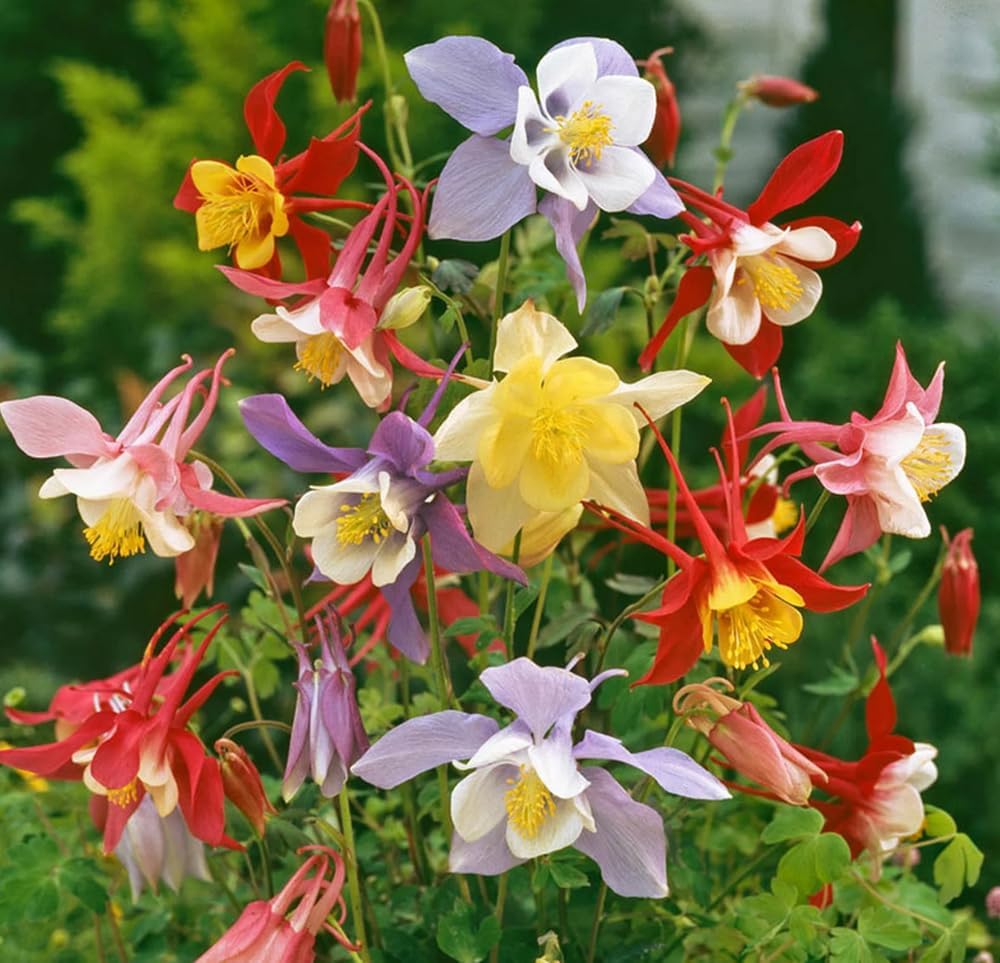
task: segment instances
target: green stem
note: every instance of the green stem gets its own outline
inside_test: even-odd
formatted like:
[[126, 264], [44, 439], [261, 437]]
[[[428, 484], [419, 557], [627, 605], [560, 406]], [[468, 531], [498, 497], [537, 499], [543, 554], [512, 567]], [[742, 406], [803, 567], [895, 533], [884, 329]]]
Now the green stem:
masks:
[[266, 750], [279, 773], [284, 771], [284, 764], [279, 755], [267, 729], [253, 681], [252, 674], [247, 666], [240, 669], [247, 693], [250, 706], [256, 724], [260, 729], [260, 734]]
[[594, 672], [595, 676], [602, 671], [608, 647], [613, 636], [627, 618], [634, 613], [640, 611], [650, 602], [657, 598], [662, 592], [666, 579], [658, 582], [639, 599], [624, 608], [608, 627], [598, 646], [599, 658]]
[[726, 171], [731, 155], [731, 143], [737, 121], [747, 101], [746, 95], [740, 92], [727, 106], [720, 135], [719, 145], [716, 149], [716, 166], [712, 194], [717, 193], [723, 185]]
[[887, 647], [890, 651], [896, 647], [907, 632], [923, 606], [935, 589], [941, 577], [947, 552], [943, 544], [937, 560], [928, 579], [888, 641]]
[[274, 896], [274, 887], [270, 861], [270, 857], [269, 848], [265, 837], [261, 836], [257, 840], [259, 847], [262, 866], [263, 866], [268, 895], [269, 899]]
[[392, 168], [402, 168], [394, 135], [394, 109], [391, 103], [394, 88], [381, 23], [374, 4], [367, 0], [359, 0], [360, 5], [364, 8], [370, 20], [376, 48], [376, 56], [381, 68], [384, 93], [383, 115], [385, 135]]
[[817, 521], [828, 501], [830, 496], [830, 491], [824, 488], [819, 498], [813, 507], [808, 516], [805, 527], [806, 535], [810, 532]]
[[[508, 880], [508, 873], [504, 872], [500, 877], [498, 882], [497, 895], [494, 914], [502, 931], [503, 918], [507, 892]], [[490, 951], [490, 963], [498, 963], [499, 959], [500, 945], [499, 940]]]
[[492, 364], [496, 343], [498, 322], [503, 315], [504, 294], [507, 276], [510, 244], [510, 231], [508, 230], [502, 235], [497, 265], [497, 274], [494, 301], [493, 324], [491, 328], [490, 359]]
[[555, 552], [554, 551], [548, 555], [544, 561], [539, 591], [533, 616], [526, 652], [527, 658], [532, 659], [536, 648], [541, 622], [552, 572]]
[[351, 910], [354, 922], [355, 940], [361, 947], [360, 954], [365, 963], [370, 963], [365, 927], [360, 879], [348, 790], [346, 784], [338, 797], [341, 827], [346, 847], [346, 863]]
[[235, 735], [244, 731], [266, 727], [278, 728], [287, 733], [291, 733], [291, 726], [284, 722], [276, 720], [262, 719], [258, 720], [244, 722], [233, 725], [224, 732], [222, 738], [230, 739]]
[[608, 888], [606, 884], [602, 882], [598, 897], [590, 934], [586, 963], [594, 963], [600, 926], [602, 921], [605, 902], [607, 896]]
[[[508, 661], [513, 659], [513, 642], [516, 625], [516, 619], [514, 611], [514, 596], [516, 584], [513, 580], [508, 580], [506, 587], [503, 639]], [[521, 529], [515, 536], [511, 560], [514, 565], [518, 564], [522, 535]]]
[[859, 873], [855, 873], [855, 878], [861, 885], [867, 891], [889, 909], [897, 913], [909, 916], [936, 930], [944, 932], [948, 930], [947, 926], [926, 916], [891, 901]]
[[432, 670], [438, 690], [438, 696], [442, 709], [450, 705], [460, 711], [461, 707], [454, 693], [449, 672], [447, 659], [442, 648], [436, 593], [436, 586], [430, 540], [430, 536], [426, 534], [422, 542], [427, 593], [429, 631], [431, 639], [431, 653]]

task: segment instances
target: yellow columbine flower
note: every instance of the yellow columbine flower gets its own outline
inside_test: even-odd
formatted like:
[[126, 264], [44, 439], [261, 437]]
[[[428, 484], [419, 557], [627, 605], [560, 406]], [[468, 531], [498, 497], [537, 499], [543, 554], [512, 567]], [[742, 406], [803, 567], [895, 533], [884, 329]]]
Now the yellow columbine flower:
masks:
[[540, 513], [564, 513], [590, 498], [645, 523], [648, 519], [648, 505], [634, 464], [639, 448], [639, 428], [646, 421], [635, 405], [640, 404], [655, 420], [694, 397], [710, 382], [708, 378], [688, 371], [660, 372], [633, 384], [622, 383], [613, 368], [587, 358], [561, 358], [576, 347], [576, 341], [555, 317], [538, 311], [530, 300], [500, 321], [493, 369], [507, 375], [461, 401], [434, 436], [438, 459], [471, 462], [467, 499], [470, 519], [477, 541], [494, 551], [502, 551], [525, 524], [536, 524]]

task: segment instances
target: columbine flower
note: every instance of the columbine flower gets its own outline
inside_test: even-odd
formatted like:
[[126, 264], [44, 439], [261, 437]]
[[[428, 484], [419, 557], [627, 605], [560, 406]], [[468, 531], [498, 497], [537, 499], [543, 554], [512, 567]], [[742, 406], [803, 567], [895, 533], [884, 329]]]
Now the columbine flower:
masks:
[[681, 115], [676, 96], [675, 86], [666, 73], [662, 60], [663, 55], [673, 53], [673, 47], [662, 47], [652, 53], [643, 61], [637, 61], [638, 65], [644, 69], [644, 78], [653, 84], [656, 94], [656, 109], [651, 131], [643, 146], [658, 167], [668, 166], [673, 168], [681, 129]]
[[107, 798], [109, 805], [104, 834], [105, 853], [115, 850], [126, 824], [148, 792], [160, 816], [165, 818], [179, 806], [190, 832], [211, 845], [241, 848], [224, 834], [224, 795], [218, 762], [207, 756], [200, 740], [188, 727], [192, 716], [229, 672], [218, 673], [181, 704], [206, 649], [226, 619], [219, 619], [196, 649], [192, 644], [185, 649], [179, 666], [164, 686], [164, 673], [193, 627], [205, 617], [217, 613], [217, 607], [206, 610], [177, 629], [158, 654], [154, 648], [179, 615], [172, 616], [152, 636], [128, 701], [112, 699], [107, 707], [98, 702], [70, 735], [52, 744], [0, 751], [0, 763], [27, 770], [40, 775], [72, 778], [72, 766], [91, 792]]
[[[161, 879], [176, 893], [185, 877], [192, 877], [211, 883], [203, 843], [190, 834], [179, 808], [164, 817], [159, 816], [151, 797], [146, 795], [127, 822], [114, 853], [128, 873], [132, 899], [137, 902], [146, 884], [156, 893]], [[98, 809], [95, 821], [103, 833], [108, 809], [107, 797], [93, 796], [91, 810]]]
[[323, 795], [332, 797], [341, 792], [351, 765], [368, 749], [369, 743], [360, 715], [355, 693], [355, 679], [346, 658], [336, 618], [315, 619], [320, 641], [320, 658], [313, 661], [305, 645], [296, 642], [300, 675], [295, 685], [298, 693], [282, 790], [283, 798], [288, 801], [295, 795], [308, 773], [319, 786]]
[[893, 733], [896, 721], [896, 707], [886, 676], [885, 653], [873, 637], [872, 646], [880, 678], [869, 695], [866, 706], [867, 751], [859, 761], [847, 762], [801, 745], [794, 746], [823, 771], [824, 779], [813, 778], [815, 787], [830, 797], [829, 801], [810, 800], [810, 805], [825, 816], [825, 831], [839, 833], [848, 843], [853, 858], [867, 848], [876, 858], [876, 865], [906, 837], [917, 833], [924, 823], [924, 812], [921, 793], [937, 779], [937, 770], [933, 761], [937, 754], [936, 748], [926, 743], [917, 743]]
[[652, 777], [665, 791], [692, 799], [721, 799], [730, 797], [724, 785], [681, 751], [664, 747], [633, 754], [615, 738], [589, 730], [574, 747], [571, 732], [576, 714], [589, 704], [593, 690], [609, 676], [624, 674], [623, 670], [609, 670], [590, 682], [565, 669], [538, 666], [524, 657], [484, 671], [479, 678], [497, 703], [517, 714], [514, 722], [502, 729], [492, 718], [449, 710], [409, 720], [383, 736], [353, 768], [354, 774], [383, 789], [394, 787], [435, 766], [450, 762], [469, 774], [453, 789], [450, 808], [455, 829], [448, 863], [453, 872], [497, 875], [531, 858], [573, 846], [596, 861], [609, 888], [623, 896], [659, 898], [667, 895], [664, 824], [654, 809], [635, 801], [604, 769], [578, 766], [581, 759], [601, 759], [628, 764]]
[[313, 139], [306, 151], [278, 162], [287, 131], [273, 105], [289, 73], [310, 69], [297, 60], [257, 82], [244, 101], [244, 116], [257, 153], [240, 157], [234, 166], [215, 160], [193, 160], [173, 201], [175, 207], [195, 214], [200, 251], [228, 246], [238, 267], [280, 277], [281, 268], [274, 239], [290, 234], [302, 256], [308, 277], [324, 277], [330, 270], [330, 237], [325, 231], [304, 221], [301, 213], [357, 204], [330, 199], [356, 164], [360, 111], [322, 139]]
[[656, 419], [696, 396], [711, 380], [688, 370], [656, 373], [635, 384], [622, 383], [614, 369], [582, 356], [558, 360], [576, 347], [576, 341], [556, 318], [536, 310], [531, 300], [499, 321], [493, 368], [507, 376], [462, 400], [450, 413], [434, 437], [439, 459], [472, 462], [466, 493], [470, 519], [476, 538], [490, 550], [503, 551], [522, 527], [541, 513], [564, 512], [588, 498], [642, 521], [648, 520], [648, 506], [636, 469], [641, 416], [633, 405], [642, 404]]
[[971, 548], [973, 529], [966, 528], [949, 541], [946, 530], [941, 529], [947, 548], [938, 594], [938, 605], [939, 615], [944, 634], [945, 650], [954, 655], [971, 656], [973, 640], [981, 604], [979, 572], [976, 560]]
[[777, 359], [782, 347], [782, 329], [810, 317], [822, 293], [822, 283], [814, 268], [831, 266], [853, 250], [861, 230], [859, 222], [849, 225], [829, 217], [807, 217], [779, 227], [770, 222], [774, 216], [807, 200], [826, 183], [840, 164], [844, 138], [840, 131], [832, 131], [796, 148], [780, 163], [756, 200], [744, 211], [687, 183], [676, 181], [683, 201], [706, 214], [709, 224], [687, 211], [681, 215], [693, 232], [680, 238], [698, 255], [706, 255], [709, 265], [689, 268], [683, 276], [674, 302], [659, 330], [640, 355], [640, 366], [647, 371], [679, 320], [708, 302], [706, 326], [736, 361], [757, 378], [763, 376]]
[[883, 404], [877, 414], [870, 419], [854, 411], [848, 424], [836, 425], [820, 422], [795, 422], [790, 415], [775, 379], [782, 421], [760, 427], [755, 434], [778, 432], [763, 450], [789, 443], [798, 444], [815, 465], [791, 474], [785, 484], [814, 475], [829, 492], [846, 496], [848, 506], [842, 523], [820, 570], [869, 547], [885, 532], [919, 539], [930, 535], [931, 526], [923, 505], [959, 474], [965, 462], [966, 440], [962, 428], [948, 423], [935, 423], [943, 392], [944, 364], [940, 364], [927, 389], [922, 388], [910, 372], [902, 344], [897, 342], [895, 362]]
[[465, 477], [465, 469], [436, 473], [426, 470], [436, 456], [434, 442], [426, 427], [441, 395], [441, 387], [418, 423], [398, 410], [383, 418], [366, 449], [331, 449], [313, 436], [291, 411], [281, 395], [259, 395], [241, 402], [241, 411], [248, 430], [263, 447], [297, 471], [351, 474], [334, 485], [315, 487], [297, 503], [293, 523], [297, 535], [312, 539], [312, 557], [318, 573], [340, 584], [358, 583], [368, 572], [389, 603], [393, 615], [388, 627], [388, 641], [414, 661], [424, 662], [430, 647], [417, 619], [410, 591], [422, 563], [417, 546], [424, 533], [429, 534], [434, 563], [451, 572], [466, 573], [484, 569], [524, 583], [524, 573], [470, 539], [461, 516], [443, 490]]
[[274, 960], [278, 963], [311, 963], [315, 958], [314, 946], [317, 934], [325, 930], [347, 949], [355, 951], [359, 948], [350, 943], [339, 926], [334, 927], [326, 919], [336, 908], [341, 924], [347, 914], [341, 896], [346, 873], [343, 860], [333, 849], [321, 846], [305, 846], [296, 851], [300, 854], [312, 853], [271, 901], [254, 901], [247, 905], [238, 919], [214, 945], [197, 959], [196, 963], [243, 963], [247, 961]]
[[[234, 353], [231, 349], [221, 356], [213, 369], [205, 369], [190, 379], [184, 390], [162, 405], [159, 400], [170, 384], [193, 365], [190, 356], [156, 384], [115, 439], [103, 432], [93, 415], [67, 399], [47, 395], [0, 403], [0, 413], [19, 448], [33, 458], [65, 457], [75, 468], [57, 468], [38, 492], [42, 499], [76, 494], [78, 509], [87, 527], [83, 530], [95, 561], [127, 557], [144, 551], [147, 538], [155, 555], [174, 557], [195, 548], [195, 540], [181, 520], [198, 508], [222, 516], [248, 516], [279, 506], [285, 501], [234, 498], [211, 491], [212, 473], [202, 462], [185, 462], [188, 453], [202, 432], [215, 408], [224, 362]], [[207, 379], [212, 378], [200, 412], [187, 424], [192, 405]]]
[[736, 771], [768, 789], [773, 796], [793, 805], [806, 805], [812, 790], [811, 776], [825, 782], [826, 777], [822, 770], [775, 732], [763, 719], [751, 702], [742, 702], [721, 693], [712, 686], [717, 683], [730, 691], [735, 687], [726, 679], [711, 678], [705, 682], [686, 685], [676, 693], [673, 703], [675, 713], [685, 713], [687, 725], [699, 731]]
[[[670, 683], [680, 678], [695, 665], [702, 651], [709, 652], [717, 635], [722, 663], [737, 669], [768, 664], [768, 652], [773, 648], [784, 649], [798, 641], [803, 627], [802, 608], [824, 612], [843, 609], [863, 597], [869, 586], [835, 586], [797, 560], [804, 546], [805, 528], [802, 516], [792, 533], [783, 539], [748, 537], [741, 509], [737, 454], [730, 457], [730, 478], [720, 472], [728, 518], [729, 540], [723, 543], [701, 512], [666, 442], [654, 426], [661, 449], [669, 463], [705, 554], [694, 557], [649, 528], [614, 513], [609, 513], [611, 523], [675, 560], [680, 571], [665, 584], [660, 608], [633, 616], [661, 627], [660, 638], [654, 665], [639, 683]], [[734, 429], [730, 427], [732, 451], [736, 448]]]
[[[229, 280], [243, 291], [273, 301], [303, 296], [294, 307], [277, 306], [275, 312], [262, 314], [253, 321], [250, 329], [263, 342], [295, 344], [297, 368], [326, 387], [348, 376], [364, 403], [372, 408], [387, 404], [393, 385], [392, 357], [417, 374], [440, 377], [441, 371], [425, 363], [400, 343], [396, 331], [417, 321], [430, 298], [430, 290], [423, 286], [396, 291], [422, 236], [424, 199], [409, 182], [402, 182], [414, 208], [400, 252], [391, 257], [390, 246], [400, 222], [398, 188], [381, 159], [369, 152], [381, 171], [388, 189], [371, 211], [348, 234], [333, 269], [326, 281], [316, 279], [302, 283], [283, 283], [233, 268], [221, 268]], [[381, 222], [381, 232], [365, 267], [369, 248], [373, 244]]]
[[[635, 62], [621, 46], [607, 39], [581, 38], [564, 42], [546, 53], [537, 69], [539, 94], [535, 95], [513, 58], [482, 38], [450, 36], [406, 53], [408, 71], [422, 94], [474, 133], [449, 157], [438, 183], [429, 226], [430, 237], [474, 241], [494, 239], [537, 209], [550, 220], [581, 309], [587, 297], [576, 245], [594, 220], [598, 209], [673, 217], [682, 207], [677, 195], [638, 147], [649, 135], [657, 105], [653, 85], [639, 77]], [[513, 124], [510, 140], [497, 140], [494, 135]], [[547, 192], [540, 205], [536, 201], [536, 186]]]
[[277, 812], [267, 797], [259, 771], [244, 748], [230, 739], [222, 738], [213, 743], [215, 751], [220, 758], [220, 768], [225, 795], [243, 814], [260, 838], [264, 835], [267, 817]]

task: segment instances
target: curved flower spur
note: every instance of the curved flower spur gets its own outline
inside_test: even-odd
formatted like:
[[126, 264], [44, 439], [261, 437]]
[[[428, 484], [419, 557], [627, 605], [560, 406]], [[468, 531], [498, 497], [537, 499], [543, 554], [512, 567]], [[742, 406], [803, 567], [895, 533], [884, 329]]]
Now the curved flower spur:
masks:
[[663, 747], [633, 754], [616, 738], [589, 730], [575, 746], [571, 734], [576, 715], [590, 703], [593, 691], [609, 677], [626, 674], [623, 669], [608, 670], [589, 682], [565, 668], [540, 667], [525, 657], [485, 670], [479, 678], [497, 704], [515, 713], [517, 719], [502, 729], [491, 717], [449, 710], [409, 720], [384, 735], [352, 768], [352, 773], [383, 789], [390, 789], [438, 765], [453, 762], [458, 770], [471, 771], [451, 792], [451, 814], [454, 826], [449, 862], [452, 872], [498, 875], [526, 860], [572, 846], [597, 861], [607, 887], [622, 896], [660, 898], [667, 895], [665, 834], [661, 817], [653, 808], [636, 801], [605, 769], [580, 766], [580, 760], [599, 759], [626, 764], [650, 776], [664, 791], [688, 798], [711, 800], [730, 798], [723, 784], [680, 750]]

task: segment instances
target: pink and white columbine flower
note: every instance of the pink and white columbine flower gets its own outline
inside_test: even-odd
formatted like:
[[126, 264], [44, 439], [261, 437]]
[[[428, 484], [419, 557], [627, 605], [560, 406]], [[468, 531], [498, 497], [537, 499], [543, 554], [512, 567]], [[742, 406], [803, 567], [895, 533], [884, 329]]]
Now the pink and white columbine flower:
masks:
[[[157, 556], [172, 557], [192, 550], [197, 542], [181, 519], [199, 509], [221, 516], [249, 516], [284, 504], [284, 500], [235, 498], [211, 491], [212, 473], [204, 463], [184, 461], [215, 409], [224, 364], [234, 352], [231, 348], [220, 357], [213, 368], [196, 373], [181, 392], [165, 403], [159, 401], [171, 383], [193, 366], [189, 356], [156, 384], [115, 439], [103, 431], [94, 416], [70, 400], [53, 396], [39, 396], [0, 403], [0, 413], [20, 450], [34, 458], [65, 457], [74, 467], [56, 469], [38, 492], [43, 499], [76, 494], [78, 509], [86, 525], [84, 533], [96, 561], [130, 556], [144, 551], [146, 539]], [[195, 397], [204, 394], [201, 410], [187, 423]], [[211, 378], [207, 393], [203, 384]]]
[[865, 550], [885, 532], [912, 538], [926, 538], [932, 529], [923, 505], [959, 474], [965, 462], [966, 442], [964, 431], [954, 424], [936, 422], [943, 390], [944, 364], [940, 365], [926, 390], [911, 374], [901, 342], [897, 344], [895, 362], [883, 405], [875, 416], [870, 419], [855, 411], [844, 425], [793, 421], [775, 379], [782, 421], [761, 427], [756, 433], [778, 432], [763, 451], [785, 444], [797, 443], [815, 464], [789, 476], [788, 483], [813, 474], [829, 492], [847, 497], [847, 512], [821, 570], [845, 557]]

